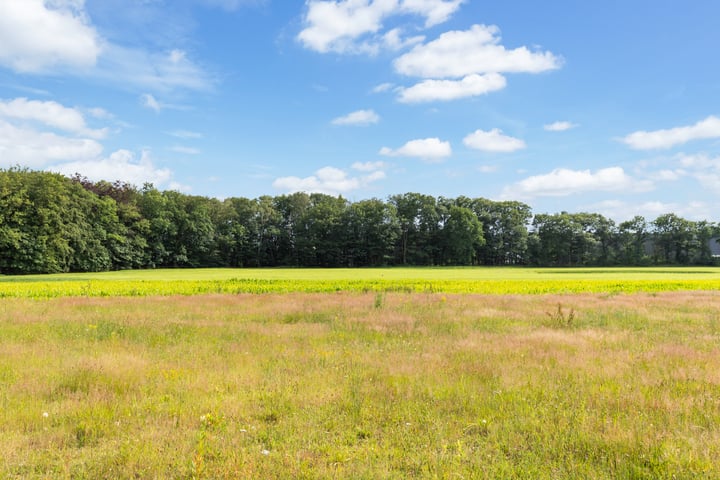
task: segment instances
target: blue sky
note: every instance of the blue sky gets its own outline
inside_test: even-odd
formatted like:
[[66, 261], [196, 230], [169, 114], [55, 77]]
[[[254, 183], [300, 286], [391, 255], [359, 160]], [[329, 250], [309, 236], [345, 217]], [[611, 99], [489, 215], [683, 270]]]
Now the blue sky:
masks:
[[276, 0], [0, 0], [0, 167], [20, 166], [110, 180], [120, 180], [213, 197], [277, 195], [295, 191], [322, 192], [357, 200], [413, 191], [444, 197], [466, 196], [525, 201], [538, 213], [593, 211], [620, 221], [639, 214], [650, 220], [670, 211], [690, 219], [720, 220], [720, 63], [718, 59], [720, 3], [714, 0], [553, 1], [405, 0], [280, 1]]

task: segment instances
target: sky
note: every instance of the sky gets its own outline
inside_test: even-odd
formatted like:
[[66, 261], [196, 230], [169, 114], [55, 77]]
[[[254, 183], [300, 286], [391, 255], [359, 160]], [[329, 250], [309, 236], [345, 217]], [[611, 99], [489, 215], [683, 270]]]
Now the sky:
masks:
[[0, 0], [0, 168], [20, 167], [143, 185], [217, 198], [273, 196], [299, 191], [340, 195], [352, 201], [412, 192], [453, 198], [460, 196], [523, 201], [536, 213], [593, 212], [621, 221], [643, 214], [649, 221], [669, 211], [691, 220], [720, 221], [720, 68], [718, 59], [720, 3], [715, 0], [494, 1], [451, 0]]

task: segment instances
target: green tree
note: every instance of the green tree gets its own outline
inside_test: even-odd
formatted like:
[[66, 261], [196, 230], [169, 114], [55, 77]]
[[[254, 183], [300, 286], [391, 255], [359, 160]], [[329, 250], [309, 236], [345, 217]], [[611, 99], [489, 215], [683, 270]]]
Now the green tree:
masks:
[[694, 239], [694, 226], [692, 222], [682, 218], [672, 213], [668, 213], [658, 217], [652, 222], [653, 236], [656, 257], [658, 261], [668, 264], [676, 263], [681, 264], [685, 264], [689, 263]]
[[[482, 225], [475, 214], [469, 207], [457, 205], [455, 200], [441, 199], [442, 213], [442, 227], [439, 243], [442, 247], [442, 255], [440, 263], [454, 265], [471, 265], [476, 263], [478, 251], [484, 244], [483, 231]], [[469, 203], [464, 201], [466, 197], [462, 197], [458, 200], [460, 204], [468, 205]]]
[[397, 263], [408, 265], [430, 265], [434, 263], [439, 248], [435, 241], [440, 229], [440, 217], [437, 207], [437, 201], [433, 196], [416, 193], [406, 193], [401, 195], [395, 195], [389, 198], [389, 203], [395, 207], [399, 228]]
[[625, 221], [619, 224], [618, 233], [619, 243], [618, 252], [621, 265], [641, 265], [650, 261], [645, 252], [645, 246], [650, 234], [648, 225], [644, 217], [640, 216], [636, 216], [629, 220]]
[[394, 206], [377, 199], [372, 199], [352, 203], [345, 211], [343, 222], [343, 230], [345, 234], [345, 258], [348, 266], [380, 266], [392, 263], [395, 244], [400, 232], [399, 224]]
[[486, 243], [479, 249], [479, 262], [486, 265], [515, 265], [524, 264], [527, 260], [528, 238], [528, 225], [532, 216], [530, 207], [524, 203], [513, 201], [503, 201], [497, 202], [482, 198], [472, 200], [472, 208], [479, 220], [483, 226], [483, 236]]

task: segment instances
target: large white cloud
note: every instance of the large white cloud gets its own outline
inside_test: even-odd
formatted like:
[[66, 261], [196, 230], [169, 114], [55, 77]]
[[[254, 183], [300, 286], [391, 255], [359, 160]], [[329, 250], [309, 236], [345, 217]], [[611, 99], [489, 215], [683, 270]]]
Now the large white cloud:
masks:
[[668, 149], [694, 140], [720, 138], [720, 118], [714, 116], [710, 116], [693, 125], [652, 131], [637, 131], [628, 135], [621, 140], [631, 148], [639, 150], [662, 149]]
[[411, 51], [397, 58], [393, 64], [397, 72], [405, 75], [426, 78], [459, 78], [474, 74], [514, 72], [537, 73], [560, 68], [562, 60], [550, 52], [534, 52], [523, 46], [510, 51], [500, 44], [499, 30], [496, 26], [474, 25], [469, 30], [445, 32], [436, 39], [425, 44], [415, 46]]
[[172, 49], [157, 51], [125, 46], [103, 39], [92, 24], [85, 10], [84, 0], [0, 0], [0, 66], [6, 66], [18, 72], [40, 74], [57, 72], [100, 80], [104, 83], [155, 91], [169, 91], [175, 89], [209, 89], [214, 83], [214, 78], [179, 49]]
[[95, 158], [102, 153], [103, 146], [95, 140], [84, 138], [72, 138], [45, 131], [38, 131], [33, 128], [14, 125], [0, 118], [0, 166], [9, 167], [17, 165], [35, 168], [43, 167], [52, 161], [70, 161]]
[[299, 33], [298, 38], [306, 47], [324, 53], [330, 51], [344, 52], [354, 48], [353, 40], [365, 34], [378, 32], [381, 28], [383, 18], [395, 11], [397, 7], [397, 0], [361, 1], [346, 0], [341, 2], [312, 0], [307, 3], [307, 12], [305, 18], [306, 27]]
[[[88, 127], [84, 117], [79, 109], [67, 107], [53, 101], [41, 102], [19, 98], [7, 101], [0, 101], [0, 167], [22, 166], [37, 169], [44, 169], [70, 175], [78, 173], [93, 180], [124, 181], [137, 185], [147, 182], [160, 186], [182, 189], [186, 188], [172, 182], [172, 173], [169, 169], [155, 167], [148, 151], [143, 151], [139, 158], [127, 150], [119, 150], [106, 157], [102, 154], [105, 147], [97, 140], [104, 137], [109, 129], [105, 128], [95, 130]], [[98, 118], [112, 119], [112, 115], [104, 110], [91, 107], [88, 112]], [[195, 153], [186, 149], [183, 153]]]
[[[368, 172], [364, 175], [352, 177], [345, 171], [335, 167], [327, 166], [316, 171], [315, 174], [304, 178], [293, 176], [281, 177], [276, 179], [273, 183], [273, 188], [291, 193], [303, 191], [310, 193], [323, 193], [333, 195], [344, 194], [365, 187], [374, 182], [385, 178], [385, 172], [379, 169], [369, 170], [364, 167], [368, 167], [372, 164], [364, 164], [360, 165], [356, 164], [357, 170]], [[375, 166], [382, 169], [383, 164], [375, 164]]]
[[506, 88], [506, 79], [502, 75], [495, 73], [489, 73], [483, 75], [473, 74], [467, 76], [460, 80], [425, 80], [413, 86], [399, 90], [398, 101], [405, 103], [416, 103], [434, 101], [445, 101], [481, 95]]
[[375, 53], [384, 46], [391, 49], [396, 49], [409, 43], [417, 43], [417, 36], [409, 40], [401, 38], [401, 29], [393, 29], [383, 34], [383, 21], [389, 17], [404, 14], [419, 15], [425, 19], [425, 28], [447, 21], [465, 0], [340, 0], [336, 1], [316, 0], [308, 0], [304, 21], [305, 27], [298, 35], [298, 40], [307, 48], [320, 52], [356, 53], [360, 52]]
[[107, 129], [88, 129], [84, 116], [80, 110], [66, 107], [54, 101], [45, 101], [29, 100], [25, 98], [17, 98], [9, 101], [0, 100], [0, 118], [14, 119], [41, 123], [48, 126], [76, 134], [96, 138], [103, 138], [107, 133]]
[[[53, 101], [41, 101], [16, 98], [11, 100], [0, 100], [0, 165], [5, 166], [19, 165], [36, 168], [41, 168], [52, 162], [65, 161], [76, 161], [96, 158], [102, 154], [103, 147], [97, 140], [105, 137], [108, 128], [95, 129], [89, 128], [81, 110], [65, 106]], [[92, 115], [97, 116], [101, 113], [107, 116], [107, 112], [96, 109], [89, 109]]]
[[380, 119], [379, 115], [371, 109], [367, 110], [361, 110], [355, 111], [343, 116], [333, 119], [331, 123], [334, 125], [345, 126], [363, 126], [378, 123]]
[[652, 188], [652, 184], [648, 182], [638, 181], [627, 175], [621, 167], [609, 167], [592, 172], [587, 170], [556, 169], [547, 174], [532, 176], [504, 189], [502, 198], [530, 198], [548, 196], [567, 196], [572, 194], [585, 193], [595, 191], [646, 191]]
[[96, 31], [89, 23], [83, 9], [84, 0], [6, 0], [0, 2], [0, 63], [18, 72], [40, 72], [51, 68], [64, 67], [83, 68], [92, 67], [96, 62], [101, 52], [101, 41]]
[[388, 147], [383, 147], [379, 152], [381, 155], [395, 157], [410, 157], [419, 158], [428, 161], [435, 162], [440, 161], [452, 155], [452, 149], [449, 141], [442, 141], [438, 138], [434, 137], [433, 138], [417, 139], [409, 141], [402, 146], [396, 149], [392, 149]]
[[55, 164], [47, 168], [47, 170], [56, 172], [71, 176], [78, 173], [94, 181], [104, 180], [109, 181], [120, 180], [138, 186], [142, 185], [147, 182], [159, 186], [169, 186], [176, 189], [185, 189], [180, 186], [171, 182], [173, 174], [169, 169], [155, 167], [148, 151], [143, 151], [138, 159], [134, 153], [127, 150], [118, 150], [106, 158], [99, 158]]
[[526, 144], [523, 140], [505, 135], [498, 129], [494, 129], [487, 131], [479, 129], [463, 138], [463, 142], [467, 147], [483, 151], [490, 152], [509, 153], [526, 148]]

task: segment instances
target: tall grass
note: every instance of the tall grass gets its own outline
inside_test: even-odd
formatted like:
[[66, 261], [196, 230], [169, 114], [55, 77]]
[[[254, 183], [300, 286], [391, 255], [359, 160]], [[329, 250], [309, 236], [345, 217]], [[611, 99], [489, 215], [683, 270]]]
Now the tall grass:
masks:
[[[0, 478], [678, 478], [720, 478], [720, 293], [710, 292], [662, 294], [509, 296], [377, 293], [225, 295], [112, 298], [5, 299], [0, 302]], [[559, 304], [565, 319], [573, 311], [572, 328], [548, 323], [548, 312], [557, 313]]]

